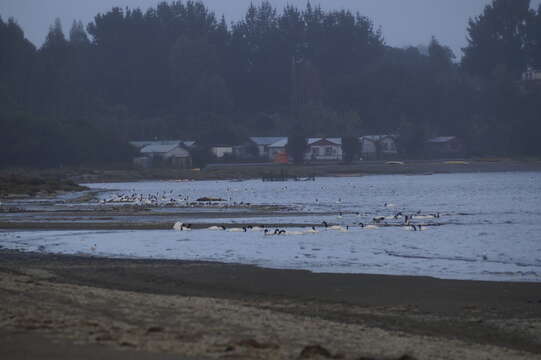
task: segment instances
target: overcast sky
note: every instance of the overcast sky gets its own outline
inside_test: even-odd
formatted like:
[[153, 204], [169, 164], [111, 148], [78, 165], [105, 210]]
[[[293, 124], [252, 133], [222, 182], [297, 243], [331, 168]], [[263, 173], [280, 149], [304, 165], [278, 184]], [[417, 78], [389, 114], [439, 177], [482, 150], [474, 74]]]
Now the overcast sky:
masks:
[[[312, 0], [312, 5], [319, 4], [326, 9], [349, 9], [357, 11], [371, 19], [376, 26], [381, 26], [387, 45], [400, 46], [427, 44], [433, 34], [442, 43], [451, 47], [457, 55], [461, 55], [460, 49], [466, 45], [466, 30], [468, 18], [478, 15], [491, 0]], [[67, 34], [74, 19], [89, 23], [97, 13], [109, 11], [113, 6], [148, 9], [163, 0], [0, 0], [0, 14], [4, 20], [13, 16], [22, 27], [28, 39], [38, 46], [42, 44], [49, 28], [56, 17], [60, 18]], [[259, 0], [205, 0], [206, 5], [219, 16], [224, 14], [228, 22], [235, 21], [243, 16], [250, 2], [259, 3]], [[280, 10], [287, 4], [305, 7], [307, 0], [270, 0]], [[532, 0], [532, 4], [536, 9], [541, 0]]]

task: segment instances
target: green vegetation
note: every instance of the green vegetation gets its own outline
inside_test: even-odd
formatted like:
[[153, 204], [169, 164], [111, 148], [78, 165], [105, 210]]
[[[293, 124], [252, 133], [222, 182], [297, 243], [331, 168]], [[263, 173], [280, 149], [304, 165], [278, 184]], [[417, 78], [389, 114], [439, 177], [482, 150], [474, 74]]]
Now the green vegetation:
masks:
[[49, 178], [33, 177], [11, 174], [13, 175], [0, 176], [0, 197], [3, 197], [11, 195], [27, 195], [34, 196], [40, 194], [49, 195], [66, 191], [81, 191], [89, 189], [87, 187], [81, 186], [70, 180]]
[[[419, 156], [425, 139], [438, 135], [457, 135], [465, 140], [472, 155], [535, 156], [541, 154], [541, 121], [541, 87], [524, 84], [519, 79], [528, 66], [541, 67], [541, 8], [532, 11], [529, 0], [493, 0], [479, 17], [471, 19], [468, 29], [468, 43], [461, 63], [455, 63], [454, 53], [434, 38], [426, 51], [418, 48], [394, 48], [387, 46], [381, 34], [366, 17], [346, 11], [326, 11], [308, 4], [303, 10], [289, 5], [280, 13], [267, 2], [249, 8], [244, 18], [228, 27], [226, 19], [218, 19], [202, 2], [186, 1], [163, 2], [148, 11], [115, 8], [94, 18], [88, 26], [74, 21], [67, 39], [58, 20], [52, 25], [45, 43], [38, 50], [26, 38], [14, 19], [0, 21], [0, 166], [54, 167], [128, 161], [133, 155], [127, 140], [184, 138], [200, 140], [200, 144], [241, 142], [246, 136], [305, 134], [311, 136], [349, 137], [369, 133], [399, 133], [401, 152], [408, 156]], [[204, 159], [208, 153], [201, 149], [196, 157]]]

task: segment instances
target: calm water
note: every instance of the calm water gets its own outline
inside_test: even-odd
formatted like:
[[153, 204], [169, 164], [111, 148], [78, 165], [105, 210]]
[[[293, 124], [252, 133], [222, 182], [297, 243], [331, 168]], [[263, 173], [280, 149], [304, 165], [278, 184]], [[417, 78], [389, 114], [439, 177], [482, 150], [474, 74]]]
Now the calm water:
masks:
[[[305, 223], [326, 221], [347, 226], [360, 222], [369, 223], [374, 216], [391, 216], [400, 211], [404, 213], [441, 213], [440, 219], [420, 219], [416, 222], [442, 224], [420, 232], [408, 231], [403, 227], [364, 229], [354, 225], [348, 232], [329, 230], [311, 234], [300, 234], [303, 229], [287, 229], [292, 233], [285, 236], [267, 236], [255, 231], [244, 233], [202, 230], [188, 232], [162, 231], [90, 231], [12, 232], [0, 233], [0, 246], [25, 250], [121, 257], [205, 260], [252, 264], [266, 267], [303, 269], [320, 272], [426, 275], [442, 278], [488, 280], [541, 281], [541, 173], [493, 173], [489, 174], [446, 174], [427, 176], [373, 176], [350, 178], [322, 178], [312, 182], [265, 183], [256, 180], [241, 182], [215, 181], [187, 182], [154, 182], [102, 184], [91, 186], [113, 190], [101, 195], [105, 200], [119, 193], [157, 194], [190, 201], [203, 196], [221, 197], [233, 203], [290, 205], [295, 211], [307, 211], [310, 215], [279, 218], [258, 218], [258, 222]], [[224, 222], [250, 222], [254, 219], [229, 219], [224, 214]], [[195, 213], [190, 222], [206, 222]], [[318, 214], [329, 212], [344, 212], [343, 216]], [[399, 220], [388, 219], [389, 223], [400, 224]]]

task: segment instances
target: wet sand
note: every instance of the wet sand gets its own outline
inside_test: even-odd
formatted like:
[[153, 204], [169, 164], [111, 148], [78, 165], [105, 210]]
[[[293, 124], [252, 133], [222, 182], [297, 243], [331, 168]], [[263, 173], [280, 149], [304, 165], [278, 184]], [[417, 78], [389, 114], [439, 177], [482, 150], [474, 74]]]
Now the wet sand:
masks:
[[419, 359], [536, 359], [541, 357], [541, 284], [439, 280], [434, 278], [335, 274], [316, 274], [304, 271], [263, 269], [251, 266], [178, 261], [123, 260], [24, 253], [0, 250], [0, 358], [13, 359], [92, 359], [96, 358], [143, 359], [195, 358], [270, 359], [299, 358], [388, 359], [410, 358]]

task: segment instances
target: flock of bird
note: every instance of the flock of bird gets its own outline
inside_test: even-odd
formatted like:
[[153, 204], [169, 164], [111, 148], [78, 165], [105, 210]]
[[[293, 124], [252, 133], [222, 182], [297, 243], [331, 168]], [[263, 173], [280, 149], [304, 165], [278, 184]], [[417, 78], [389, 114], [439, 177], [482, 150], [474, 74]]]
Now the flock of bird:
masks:
[[[347, 232], [354, 229], [374, 230], [384, 227], [401, 227], [406, 230], [415, 231], [423, 231], [427, 230], [431, 224], [414, 223], [415, 220], [419, 220], [440, 219], [440, 213], [424, 214], [420, 211], [412, 214], [406, 214], [399, 212], [391, 216], [377, 216], [372, 218], [372, 223], [355, 222], [347, 225], [336, 225], [330, 224], [326, 221], [322, 221], [321, 225], [317, 227], [312, 225], [308, 230], [300, 231], [295, 231], [272, 227], [246, 225], [241, 227], [237, 225], [230, 227], [224, 225], [207, 227], [207, 230], [217, 231], [240, 232], [263, 232], [265, 236], [278, 235], [301, 235], [318, 233], [321, 231], [332, 231]], [[185, 224], [181, 222], [176, 222], [172, 228], [177, 231], [192, 231], [192, 224]], [[345, 216], [341, 211], [337, 217], [341, 219]], [[360, 218], [360, 212], [353, 213]]]
[[[359, 222], [351, 221], [346, 225], [338, 225], [330, 224], [326, 221], [322, 221], [320, 226], [312, 226], [306, 231], [296, 231], [279, 228], [246, 225], [241, 228], [237, 225], [230, 227], [222, 226], [211, 226], [207, 230], [235, 232], [259, 231], [267, 235], [296, 235], [313, 234], [322, 231], [334, 231], [347, 232], [354, 229], [362, 229], [369, 230], [392, 226], [399, 227], [412, 231], [424, 231], [434, 223], [423, 224], [417, 221], [422, 220], [440, 219], [440, 213], [424, 214], [420, 211], [413, 213], [407, 213], [400, 211], [393, 215], [377, 216], [366, 222]], [[134, 190], [130, 192], [118, 193], [100, 201], [101, 204], [109, 204], [124, 203], [133, 205], [162, 207], [166, 206], [195, 206], [199, 207], [210, 206], [215, 207], [248, 206], [252, 204], [241, 202], [233, 202], [230, 195], [228, 200], [218, 199], [221, 201], [201, 201], [201, 199], [190, 199], [189, 195], [174, 194], [173, 190], [157, 192], [148, 194], [140, 193]], [[191, 231], [193, 226], [178, 221], [172, 228], [177, 231]], [[339, 220], [352, 214], [358, 217], [369, 215], [357, 212], [345, 214], [340, 211], [337, 216]], [[382, 206], [388, 209], [396, 207], [393, 203], [386, 203]], [[227, 188], [228, 195], [235, 191], [243, 189]], [[340, 197], [335, 203], [343, 203]], [[280, 190], [287, 191], [287, 185]], [[317, 204], [319, 199], [314, 199]]]
[[153, 193], [149, 194], [145, 194], [133, 192], [129, 193], [122, 193], [114, 194], [108, 198], [100, 200], [100, 204], [119, 203], [128, 203], [138, 205], [150, 205], [148, 206], [156, 205], [154, 206], [162, 205], [175, 204], [189, 201], [189, 196], [176, 195], [178, 196], [173, 195], [173, 190], [169, 190], [171, 191], [166, 191]]
[[171, 191], [165, 191], [147, 194], [142, 193], [138, 193], [134, 191], [127, 193], [118, 193], [99, 201], [99, 204], [103, 205], [112, 204], [126, 204], [138, 206], [153, 207], [169, 207], [182, 206], [203, 207], [208, 206], [215, 207], [246, 206], [250, 206], [250, 203], [240, 202], [233, 202], [231, 196], [228, 201], [221, 199], [216, 199], [204, 198], [210, 200], [191, 199], [189, 195], [175, 194]]

